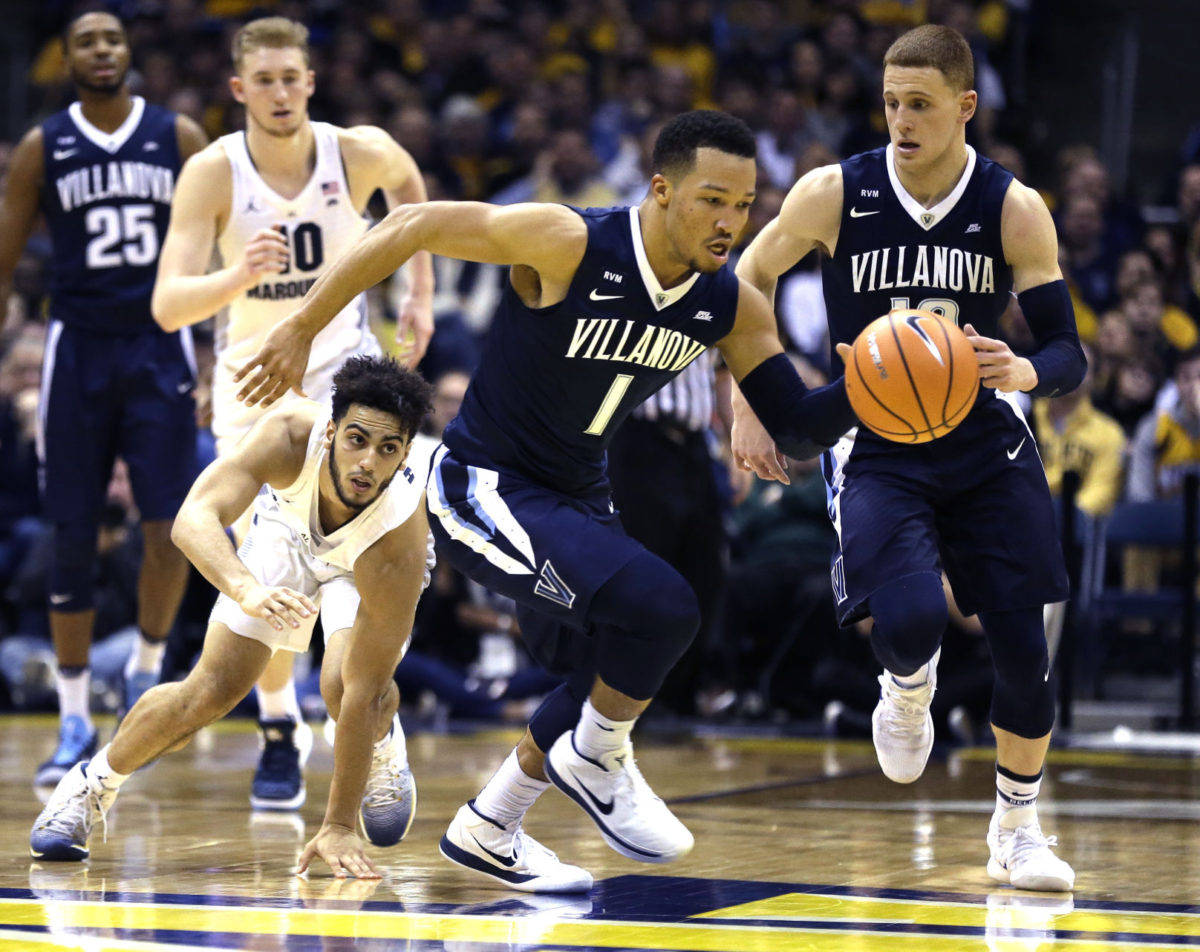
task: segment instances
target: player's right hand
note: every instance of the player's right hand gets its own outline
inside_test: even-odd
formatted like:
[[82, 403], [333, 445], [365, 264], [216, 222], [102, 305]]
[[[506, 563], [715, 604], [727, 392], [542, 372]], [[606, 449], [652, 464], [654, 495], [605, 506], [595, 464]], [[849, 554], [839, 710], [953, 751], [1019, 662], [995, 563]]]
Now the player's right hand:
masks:
[[754, 413], [748, 406], [735, 413], [731, 431], [731, 447], [735, 465], [744, 470], [755, 473], [760, 479], [777, 481], [790, 486], [790, 479], [787, 474], [787, 458], [779, 453], [774, 442]]
[[256, 584], [249, 587], [238, 600], [239, 607], [248, 615], [265, 620], [277, 631], [282, 631], [287, 626], [299, 628], [301, 619], [316, 613], [316, 606], [307, 596], [284, 586], [268, 586]]
[[259, 403], [267, 408], [289, 390], [303, 396], [302, 383], [312, 345], [312, 337], [303, 331], [294, 316], [283, 321], [271, 330], [256, 354], [234, 374], [234, 383], [244, 383], [237, 396], [238, 400], [251, 407]]
[[262, 275], [283, 273], [288, 267], [289, 255], [288, 239], [280, 230], [273, 228], [264, 228], [258, 230], [249, 240], [244, 247], [240, 268], [246, 283], [253, 284]]

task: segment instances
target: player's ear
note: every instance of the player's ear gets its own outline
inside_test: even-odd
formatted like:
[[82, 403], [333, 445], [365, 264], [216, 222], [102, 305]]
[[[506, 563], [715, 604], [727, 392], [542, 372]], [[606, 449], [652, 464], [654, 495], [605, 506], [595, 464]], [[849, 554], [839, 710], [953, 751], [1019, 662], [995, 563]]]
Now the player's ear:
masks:
[[230, 77], [229, 82], [229, 86], [231, 93], [236, 101], [243, 104], [246, 102], [244, 90], [244, 82], [239, 76], [235, 75]]
[[660, 173], [656, 173], [651, 177], [650, 190], [658, 205], [665, 208], [669, 203], [673, 191], [673, 187], [670, 181]]
[[307, 72], [306, 89], [307, 95], [312, 96], [315, 92], [315, 71], [310, 69]]
[[972, 90], [968, 90], [960, 94], [959, 99], [959, 120], [964, 123], [968, 122], [974, 115], [976, 111], [978, 103], [978, 95], [976, 91]]
[[335, 421], [331, 419], [327, 424], [324, 443], [326, 450], [331, 448], [336, 431], [337, 425]]

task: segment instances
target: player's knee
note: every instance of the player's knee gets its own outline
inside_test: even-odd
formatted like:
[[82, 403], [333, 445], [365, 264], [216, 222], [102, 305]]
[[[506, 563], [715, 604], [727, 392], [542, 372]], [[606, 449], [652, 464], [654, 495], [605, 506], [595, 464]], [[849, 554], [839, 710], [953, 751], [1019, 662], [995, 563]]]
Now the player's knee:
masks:
[[93, 589], [92, 582], [96, 557], [96, 526], [91, 524], [69, 523], [58, 523], [54, 526], [50, 574], [49, 598], [51, 610], [65, 612], [76, 612], [88, 610], [93, 606]]
[[330, 716], [336, 721], [339, 713], [343, 692], [343, 684], [339, 669], [323, 666], [320, 675], [320, 693]]
[[869, 606], [874, 622], [871, 638], [877, 657], [889, 671], [902, 676], [912, 674], [931, 659], [940, 643], [948, 621], [948, 612], [940, 576], [930, 572], [898, 579], [878, 589], [870, 598]]

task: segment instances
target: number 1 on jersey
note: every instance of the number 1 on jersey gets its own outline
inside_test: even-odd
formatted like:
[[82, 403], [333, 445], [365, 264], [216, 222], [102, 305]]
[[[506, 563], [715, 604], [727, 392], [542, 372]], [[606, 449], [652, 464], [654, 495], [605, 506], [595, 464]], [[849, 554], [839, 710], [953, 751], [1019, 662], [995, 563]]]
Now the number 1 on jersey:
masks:
[[602, 436], [608, 424], [633, 380], [635, 376], [628, 374], [617, 374], [590, 424], [584, 432], [589, 435]]

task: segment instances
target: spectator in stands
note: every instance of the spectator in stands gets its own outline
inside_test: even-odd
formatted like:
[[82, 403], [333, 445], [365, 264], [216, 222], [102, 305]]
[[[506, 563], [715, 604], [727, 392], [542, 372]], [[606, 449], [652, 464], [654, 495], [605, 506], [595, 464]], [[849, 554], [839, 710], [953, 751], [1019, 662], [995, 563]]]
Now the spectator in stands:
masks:
[[1179, 357], [1174, 374], [1174, 388], [1154, 411], [1146, 416], [1138, 426], [1131, 444], [1127, 495], [1132, 501], [1172, 498], [1180, 492], [1185, 474], [1200, 471], [1200, 347], [1194, 347]]
[[1063, 474], [1070, 469], [1079, 473], [1082, 482], [1076, 499], [1077, 508], [1096, 518], [1107, 514], [1121, 497], [1126, 436], [1118, 422], [1095, 408], [1090, 398], [1092, 349], [1085, 343], [1084, 352], [1090, 368], [1082, 384], [1072, 393], [1060, 397], [1036, 399], [1033, 405], [1033, 416], [1039, 449], [1052, 495], [1057, 497], [1061, 491]]
[[1194, 347], [1200, 337], [1194, 320], [1182, 309], [1165, 301], [1161, 284], [1156, 276], [1131, 286], [1121, 301], [1121, 310], [1127, 321], [1132, 334], [1135, 351], [1146, 357], [1154, 357], [1169, 370], [1173, 368], [1179, 354]]
[[1069, 275], [1087, 304], [1098, 311], [1107, 308], [1113, 300], [1116, 259], [1104, 245], [1104, 222], [1100, 204], [1091, 196], [1079, 194], [1064, 201], [1059, 219], [1060, 247], [1065, 258]]

